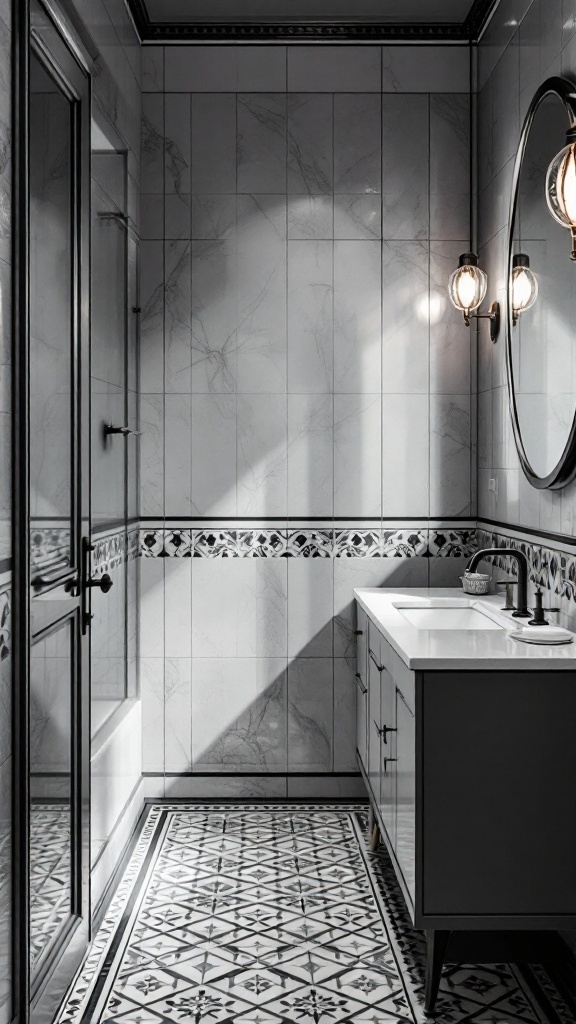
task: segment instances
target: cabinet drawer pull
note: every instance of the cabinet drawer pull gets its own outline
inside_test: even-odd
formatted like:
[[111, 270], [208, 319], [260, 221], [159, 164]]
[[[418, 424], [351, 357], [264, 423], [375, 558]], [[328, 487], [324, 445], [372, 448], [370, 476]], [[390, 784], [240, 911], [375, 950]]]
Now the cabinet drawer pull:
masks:
[[375, 665], [378, 671], [380, 672], [384, 671], [384, 666], [381, 666], [377, 660], [372, 650], [370, 648], [369, 651], [369, 656]]
[[360, 629], [358, 629], [354, 631], [354, 635], [357, 636], [362, 636], [364, 635], [364, 631]]
[[356, 673], [355, 676], [356, 683], [362, 694], [366, 695], [368, 691], [362, 680], [360, 673]]
[[415, 717], [414, 713], [407, 702], [406, 699], [400, 689], [396, 686], [396, 692], [397, 694], [408, 711], [413, 718]]
[[381, 727], [377, 724], [376, 720], [374, 718], [374, 724], [376, 728], [378, 733], [383, 739], [384, 743], [387, 743], [387, 734], [390, 733], [397, 732], [396, 728], [389, 727], [385, 725]]

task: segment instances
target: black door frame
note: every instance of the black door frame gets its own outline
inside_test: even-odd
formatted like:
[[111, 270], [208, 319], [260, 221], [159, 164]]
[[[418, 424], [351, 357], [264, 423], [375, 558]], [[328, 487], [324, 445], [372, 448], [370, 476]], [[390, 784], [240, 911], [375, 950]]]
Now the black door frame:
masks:
[[[12, 949], [13, 1005], [12, 1020], [25, 1024], [35, 1017], [31, 1001], [29, 901], [29, 807], [30, 797], [29, 774], [30, 653], [29, 446], [29, 223], [29, 114], [31, 34], [31, 0], [14, 0], [12, 45], [13, 182], [12, 214], [13, 226], [12, 254], [13, 410], [12, 530], [13, 578], [13, 725], [14, 747], [13, 810], [13, 940]], [[78, 494], [79, 534], [90, 536], [89, 478], [90, 456], [89, 274], [90, 270], [90, 175], [91, 61], [84, 58], [84, 42], [66, 34], [66, 23], [53, 18], [54, 0], [38, 0], [52, 40], [74, 67], [74, 88], [80, 111], [77, 121], [78, 141], [83, 153], [77, 182], [76, 213], [82, 245], [76, 255], [77, 333], [82, 342], [78, 358], [77, 420], [79, 431], [79, 454], [84, 476], [82, 495]], [[78, 703], [84, 710], [78, 718], [82, 767], [78, 789], [78, 807], [83, 821], [80, 847], [76, 859], [76, 889], [82, 917], [70, 921], [46, 959], [46, 968], [41, 975], [41, 993], [35, 984], [34, 1000], [44, 1020], [55, 1012], [84, 954], [90, 930], [90, 866], [89, 823], [90, 792], [89, 657], [85, 661]], [[83, 564], [79, 561], [80, 585], [84, 585]], [[78, 556], [81, 560], [81, 536], [77, 537]], [[35, 43], [35, 52], [41, 57], [43, 48]]]

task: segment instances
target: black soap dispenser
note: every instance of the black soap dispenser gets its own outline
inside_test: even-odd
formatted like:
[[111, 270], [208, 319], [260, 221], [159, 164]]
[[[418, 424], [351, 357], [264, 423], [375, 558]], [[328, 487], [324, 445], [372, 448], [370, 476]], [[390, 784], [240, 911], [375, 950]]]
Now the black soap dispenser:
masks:
[[534, 616], [533, 618], [529, 620], [529, 625], [537, 626], [540, 625], [548, 625], [548, 621], [544, 618], [543, 601], [543, 595], [541, 589], [536, 589], [534, 598], [535, 600], [535, 607], [533, 608]]

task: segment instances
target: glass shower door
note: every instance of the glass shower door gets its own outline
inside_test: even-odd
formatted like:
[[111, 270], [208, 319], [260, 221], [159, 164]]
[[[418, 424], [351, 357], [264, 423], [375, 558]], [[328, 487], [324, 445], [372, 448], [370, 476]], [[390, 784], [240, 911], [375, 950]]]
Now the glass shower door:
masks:
[[29, 962], [32, 1019], [50, 1019], [85, 950], [89, 936], [89, 687], [87, 542], [89, 518], [88, 443], [88, 290], [86, 248], [88, 238], [89, 98], [88, 80], [39, 6], [33, 5], [29, 89], [29, 285], [30, 633], [29, 727], [28, 734], [29, 844]]

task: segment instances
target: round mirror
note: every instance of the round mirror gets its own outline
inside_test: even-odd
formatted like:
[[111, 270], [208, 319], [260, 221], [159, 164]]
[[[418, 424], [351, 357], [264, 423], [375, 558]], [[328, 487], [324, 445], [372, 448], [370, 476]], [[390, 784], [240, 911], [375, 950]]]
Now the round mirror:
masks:
[[576, 120], [576, 87], [563, 78], [551, 78], [542, 85], [535, 95], [525, 120], [515, 165], [510, 220], [507, 315], [507, 356], [510, 403], [516, 445], [524, 472], [532, 485], [538, 488], [559, 488], [565, 486], [576, 474], [576, 264], [571, 259], [571, 234], [552, 217], [546, 198], [546, 182], [549, 165], [566, 141], [566, 131]]

